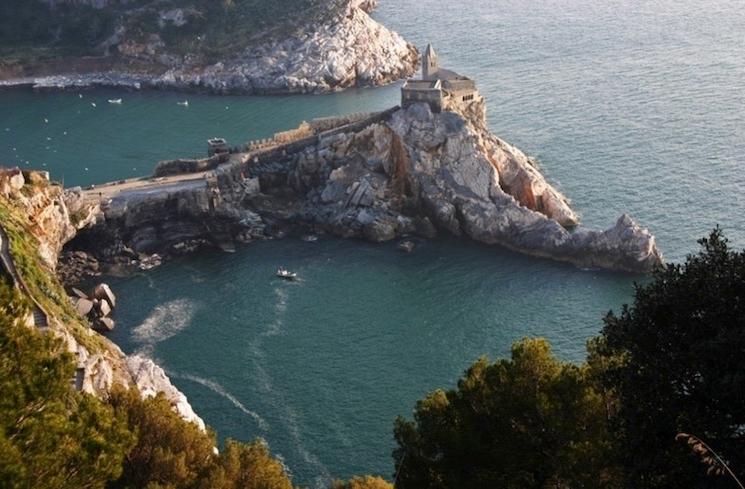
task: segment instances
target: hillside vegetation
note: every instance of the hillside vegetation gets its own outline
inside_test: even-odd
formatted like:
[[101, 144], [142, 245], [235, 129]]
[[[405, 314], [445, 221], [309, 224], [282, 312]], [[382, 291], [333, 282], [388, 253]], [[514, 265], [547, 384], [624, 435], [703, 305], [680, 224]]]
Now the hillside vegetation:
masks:
[[619, 314], [608, 313], [601, 335], [588, 343], [588, 360], [582, 365], [565, 364], [553, 356], [546, 340], [526, 339], [513, 345], [511, 358], [490, 363], [483, 358], [471, 366], [453, 389], [436, 391], [417, 403], [412, 420], [399, 418], [395, 424], [397, 480], [395, 489], [492, 489], [671, 489], [676, 488], [715, 489], [742, 488], [745, 477], [745, 399], [742, 395], [745, 384], [745, 252], [732, 251], [718, 228], [700, 242], [702, 250], [682, 263], [655, 270], [651, 283], [636, 287], [633, 306], [623, 306]]
[[[120, 55], [145, 61], [168, 62], [168, 57], [189, 56], [189, 60], [197, 63], [234, 54], [252, 44], [278, 37], [287, 37], [303, 25], [317, 24], [340, 12], [348, 0], [147, 0], [82, 2], [41, 0], [3, 0], [0, 4], [0, 63], [7, 65], [45, 60], [57, 56], [87, 56]], [[90, 4], [104, 5], [98, 9]]]

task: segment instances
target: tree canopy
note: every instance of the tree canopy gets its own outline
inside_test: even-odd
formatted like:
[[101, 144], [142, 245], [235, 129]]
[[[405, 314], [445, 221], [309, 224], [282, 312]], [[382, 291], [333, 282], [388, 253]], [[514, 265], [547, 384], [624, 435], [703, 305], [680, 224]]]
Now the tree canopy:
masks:
[[29, 311], [24, 299], [8, 284], [0, 278], [0, 417], [0, 487], [11, 489], [96, 489], [101, 488], [166, 489], [292, 489], [292, 485], [283, 465], [271, 455], [265, 443], [260, 440], [247, 444], [229, 440], [221, 453], [216, 452], [215, 434], [202, 432], [197, 426], [181, 419], [162, 395], [143, 400], [136, 389], [116, 389], [106, 401], [73, 390], [72, 383], [75, 368], [72, 358], [52, 335], [41, 334], [23, 323]]
[[109, 479], [119, 476], [124, 454], [131, 448], [134, 438], [128, 430], [126, 422], [110, 408], [92, 396], [74, 391], [70, 385], [75, 371], [72, 359], [63, 349], [59, 341], [48, 335], [43, 335], [23, 324], [23, 320], [28, 314], [28, 308], [17, 292], [4, 281], [0, 280], [0, 403], [0, 486], [4, 488], [102, 488]]
[[331, 485], [330, 489], [393, 489], [393, 485], [380, 477], [370, 476], [364, 476], [360, 477], [354, 477], [348, 481], [336, 481]]
[[658, 270], [649, 284], [636, 287], [634, 305], [622, 309], [619, 315], [608, 314], [601, 337], [592, 345], [590, 359], [606, 390], [617, 398], [617, 409], [612, 420], [618, 448], [618, 458], [625, 470], [628, 482], [634, 487], [733, 487], [732, 481], [724, 477], [707, 477], [705, 468], [696, 463], [688, 446], [675, 440], [677, 433], [684, 432], [698, 436], [726, 459], [741, 478], [745, 480], [745, 317], [745, 253], [732, 251], [721, 231], [716, 228], [708, 238], [700, 240], [701, 252], [687, 258], [685, 263]]
[[[633, 304], [606, 316], [601, 335], [589, 343], [588, 363], [578, 365], [557, 360], [545, 339], [525, 339], [513, 345], [510, 358], [490, 362], [484, 357], [470, 367], [453, 390], [437, 390], [417, 403], [412, 420], [398, 418], [393, 432], [398, 446], [394, 453], [397, 489], [576, 488], [735, 488], [714, 450], [741, 480], [745, 480], [745, 306], [745, 252], [732, 251], [719, 228], [700, 242], [702, 250], [682, 263], [657, 270], [646, 285], [636, 285]], [[75, 365], [58, 340], [25, 325], [29, 306], [12, 286], [0, 279], [0, 488], [292, 489], [291, 477], [261, 439], [247, 444], [229, 440], [218, 453], [215, 435], [181, 419], [162, 395], [143, 400], [136, 389], [115, 389], [105, 401], [71, 389]], [[331, 489], [392, 489], [392, 485], [381, 478], [366, 476], [333, 483]]]
[[551, 353], [548, 343], [540, 339], [527, 339], [514, 344], [510, 360], [499, 360], [491, 364], [484, 357], [470, 367], [455, 390], [435, 391], [417, 404], [413, 421], [397, 420], [394, 431], [399, 447], [394, 453], [398, 474], [396, 487], [402, 489], [443, 488], [475, 488], [614, 487], [616, 483], [615, 473], [606, 466], [609, 443], [605, 419], [605, 402], [589, 380], [586, 367], [560, 362]]
[[166, 398], [161, 395], [143, 400], [135, 389], [113, 391], [110, 401], [115, 411], [127, 418], [130, 429], [138, 435], [137, 443], [126, 455], [121, 476], [107, 486], [113, 489], [292, 489], [292, 485], [283, 465], [271, 455], [267, 446], [261, 439], [248, 444], [228, 440], [223, 450], [217, 453], [215, 435], [211, 432], [203, 432], [195, 424], [186, 422], [175, 413]]

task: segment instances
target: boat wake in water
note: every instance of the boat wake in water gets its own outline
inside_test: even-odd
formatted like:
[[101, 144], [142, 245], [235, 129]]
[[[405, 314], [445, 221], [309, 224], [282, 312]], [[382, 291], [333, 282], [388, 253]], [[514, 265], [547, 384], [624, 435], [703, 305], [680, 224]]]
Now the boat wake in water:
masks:
[[270, 428], [268, 423], [257, 413], [249, 409], [234, 396], [218, 383], [212, 380], [188, 374], [183, 374], [168, 372], [169, 376], [176, 379], [181, 379], [193, 382], [199, 384], [217, 394], [232, 403], [239, 410], [254, 420], [260, 429], [265, 432], [268, 432]]
[[264, 342], [269, 338], [281, 335], [289, 297], [287, 287], [278, 287], [274, 289], [275, 299], [275, 320], [269, 323], [267, 329], [258, 334], [249, 344], [249, 351], [256, 374], [256, 379], [260, 390], [271, 406], [273, 411], [279, 414], [292, 441], [294, 449], [302, 460], [307, 464], [312, 467], [317, 475], [314, 480], [316, 488], [323, 488], [327, 487], [332, 478], [329, 470], [304, 444], [296, 412], [279, 389], [274, 386], [271, 376], [266, 367], [266, 356], [263, 350]]
[[151, 352], [155, 345], [176, 335], [184, 329], [190, 324], [197, 307], [192, 301], [185, 299], [178, 299], [156, 306], [148, 317], [138, 326], [132, 331], [132, 337], [135, 342], [141, 345], [140, 352], [143, 353]]

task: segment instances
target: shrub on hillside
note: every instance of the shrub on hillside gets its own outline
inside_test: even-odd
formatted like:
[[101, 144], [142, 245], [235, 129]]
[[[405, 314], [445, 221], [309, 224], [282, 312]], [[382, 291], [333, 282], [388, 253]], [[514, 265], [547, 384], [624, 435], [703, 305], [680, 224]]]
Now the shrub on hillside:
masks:
[[393, 485], [380, 477], [368, 476], [361, 477], [354, 477], [348, 481], [336, 481], [330, 485], [330, 489], [393, 489]]
[[49, 335], [43, 335], [23, 324], [29, 310], [16, 290], [0, 279], [0, 394], [0, 488], [103, 488], [107, 480], [120, 475], [122, 459], [134, 441], [125, 421], [110, 408], [92, 396], [74, 391], [71, 384], [75, 369], [71, 356], [64, 351], [60, 341]]

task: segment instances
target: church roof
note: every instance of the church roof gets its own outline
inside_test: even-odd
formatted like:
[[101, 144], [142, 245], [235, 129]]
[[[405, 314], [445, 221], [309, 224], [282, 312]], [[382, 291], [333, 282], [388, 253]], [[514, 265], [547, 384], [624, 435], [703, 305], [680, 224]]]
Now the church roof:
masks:
[[436, 53], [431, 43], [428, 43], [428, 45], [425, 52], [425, 56], [436, 56]]
[[437, 89], [440, 89], [439, 80], [408, 80], [403, 88], [407, 89], [414, 90]]
[[463, 79], [463, 77], [454, 71], [442, 68], [440, 68], [434, 73], [430, 74], [430, 78], [442, 80], [454, 80]]

